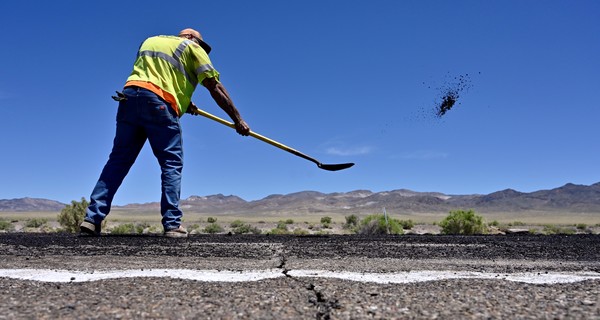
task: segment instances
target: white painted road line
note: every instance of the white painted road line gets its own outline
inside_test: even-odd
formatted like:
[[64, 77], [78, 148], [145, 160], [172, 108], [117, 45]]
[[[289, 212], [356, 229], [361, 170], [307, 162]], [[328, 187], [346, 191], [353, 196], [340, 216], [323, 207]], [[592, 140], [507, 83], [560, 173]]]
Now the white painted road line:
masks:
[[333, 278], [361, 282], [366, 282], [386, 284], [395, 284], [434, 281], [454, 279], [481, 279], [502, 280], [534, 284], [549, 284], [570, 283], [579, 282], [587, 280], [600, 280], [600, 273], [588, 272], [590, 273], [493, 273], [462, 271], [418, 271], [391, 273], [368, 273], [346, 272], [337, 272], [318, 270], [292, 270], [287, 273], [293, 277]]
[[267, 279], [276, 278], [284, 276], [279, 269], [262, 270], [256, 271], [251, 270], [245, 271], [192, 270], [190, 269], [154, 269], [134, 270], [90, 271], [52, 270], [40, 269], [0, 269], [0, 277], [5, 277], [14, 279], [40, 281], [45, 282], [80, 282], [95, 281], [107, 279], [130, 278], [155, 277], [166, 277], [170, 278], [194, 280], [208, 282], [238, 282], [257, 281]]
[[[286, 275], [297, 278], [325, 278], [384, 284], [396, 284], [457, 279], [477, 279], [500, 280], [534, 284], [556, 284], [580, 282], [587, 280], [600, 280], [600, 273], [593, 272], [515, 273], [493, 273], [462, 271], [419, 271], [388, 273], [339, 272], [320, 270], [289, 270]], [[124, 270], [102, 271], [81, 271], [34, 269], [0, 269], [0, 277], [22, 280], [28, 280], [46, 282], [84, 282], [108, 279], [152, 277], [163, 277], [192, 280], [207, 282], [244, 282], [278, 278], [285, 276], [281, 269], [233, 271], [172, 269]]]

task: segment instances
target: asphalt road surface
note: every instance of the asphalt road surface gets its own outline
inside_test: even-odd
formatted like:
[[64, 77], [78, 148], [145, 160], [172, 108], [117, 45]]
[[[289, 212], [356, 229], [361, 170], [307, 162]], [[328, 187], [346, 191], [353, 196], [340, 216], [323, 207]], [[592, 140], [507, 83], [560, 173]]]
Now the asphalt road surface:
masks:
[[122, 236], [82, 237], [64, 234], [40, 234], [9, 233], [0, 235], [0, 319], [127, 319], [131, 318], [160, 319], [482, 319], [600, 319], [600, 235], [542, 236], [443, 236], [415, 235], [374, 237], [340, 236], [195, 235], [187, 239], [170, 239], [157, 236]]

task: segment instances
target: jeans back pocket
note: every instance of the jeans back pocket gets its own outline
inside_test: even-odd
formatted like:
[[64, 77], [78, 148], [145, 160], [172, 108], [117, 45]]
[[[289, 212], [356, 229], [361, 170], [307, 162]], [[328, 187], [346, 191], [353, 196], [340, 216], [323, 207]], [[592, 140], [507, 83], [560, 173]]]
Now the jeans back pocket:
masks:
[[146, 111], [147, 111], [146, 116], [144, 120], [158, 125], [164, 126], [172, 124], [177, 122], [177, 118], [174, 114], [174, 110], [167, 104], [157, 99], [156, 101], [150, 100], [147, 101], [148, 105]]

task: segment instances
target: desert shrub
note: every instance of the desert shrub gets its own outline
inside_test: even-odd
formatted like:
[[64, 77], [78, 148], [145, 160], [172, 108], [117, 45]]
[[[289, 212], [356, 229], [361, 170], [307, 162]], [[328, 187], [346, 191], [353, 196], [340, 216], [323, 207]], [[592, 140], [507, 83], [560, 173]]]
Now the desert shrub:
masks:
[[11, 222], [7, 221], [3, 219], [0, 219], [0, 231], [12, 231], [14, 228]]
[[135, 233], [142, 234], [146, 228], [150, 228], [150, 224], [145, 222], [141, 223], [139, 223], [135, 224]]
[[398, 220], [399, 224], [401, 225], [404, 230], [409, 230], [413, 228], [414, 226], [414, 222], [410, 219], [408, 220]]
[[243, 225], [244, 223], [240, 220], [234, 220], [234, 221], [230, 223], [230, 227], [233, 228], [237, 228]]
[[571, 235], [576, 233], [576, 231], [572, 228], [567, 227], [563, 227], [559, 229], [559, 234], [567, 235]]
[[576, 228], [580, 230], [583, 230], [587, 228], [587, 224], [583, 223], [580, 223], [576, 225]]
[[67, 205], [63, 208], [58, 216], [58, 222], [66, 232], [74, 233], [79, 231], [79, 225], [83, 222], [86, 212], [87, 208], [89, 204], [85, 198], [81, 198], [80, 202], [73, 200], [70, 205]]
[[547, 224], [548, 225], [544, 225], [542, 232], [544, 234], [549, 235], [556, 234], [559, 232], [559, 228], [555, 225]]
[[574, 229], [569, 227], [561, 227], [554, 225], [545, 225], [542, 231], [542, 233], [547, 234], [545, 235], [563, 234], [567, 235], [576, 233]]
[[510, 223], [508, 223], [508, 226], [523, 226], [527, 225], [523, 222], [519, 221], [514, 221]]
[[357, 216], [353, 214], [349, 216], [347, 216], [345, 217], [345, 221], [344, 228], [347, 229], [352, 229], [357, 227], [359, 221]]
[[332, 218], [328, 216], [325, 216], [321, 218], [320, 221], [323, 224], [331, 224], [332, 222]]
[[261, 232], [261, 230], [248, 224], [243, 224], [239, 225], [232, 231], [236, 234], [246, 234], [244, 233], [260, 234]]
[[28, 220], [27, 221], [25, 225], [25, 226], [29, 228], [39, 228], [46, 224], [47, 223], [47, 219], [41, 218], [33, 218]]
[[289, 224], [285, 221], [279, 221], [277, 224], [276, 229], [279, 229], [287, 231], [287, 224]]
[[212, 217], [208, 217], [207, 220], [208, 223], [215, 223], [217, 222], [217, 218]]
[[111, 230], [111, 234], [133, 234], [137, 233], [136, 226], [132, 223], [125, 223], [116, 226]]
[[147, 233], [148, 232], [150, 234], [155, 234], [164, 232], [164, 229], [162, 225], [155, 225], [157, 224], [150, 226], [149, 225]]
[[308, 231], [304, 229], [300, 228], [296, 228], [293, 232], [294, 235], [307, 235], [308, 233]]
[[294, 220], [292, 219], [287, 219], [286, 221], [285, 219], [285, 224], [289, 224], [287, 225], [292, 224], [294, 223]]
[[211, 223], [205, 227], [204, 231], [207, 233], [212, 234], [219, 233], [224, 231], [223, 227], [216, 223]]
[[404, 234], [402, 227], [397, 219], [392, 219], [388, 217], [387, 222], [385, 216], [382, 214], [374, 214], [366, 217], [361, 221], [360, 226], [356, 233], [368, 235], [385, 234]]
[[490, 223], [488, 224], [491, 226], [497, 227], [501, 224], [496, 220], [495, 220]]
[[288, 225], [287, 221], [279, 221], [276, 227], [269, 231], [268, 233], [273, 234], [289, 234], [288, 228], [287, 225]]
[[462, 234], [467, 235], [478, 234], [482, 234], [485, 232], [485, 228], [483, 220], [483, 217], [477, 214], [472, 210], [467, 211], [461, 210], [451, 211], [447, 217], [439, 223], [442, 233], [447, 234]]
[[320, 223], [321, 222], [323, 228], [330, 228], [330, 224], [332, 223], [332, 218], [328, 216], [325, 216], [320, 219]]
[[286, 229], [277, 228], [273, 228], [267, 233], [275, 235], [280, 235], [289, 234], [289, 232], [286, 227]]
[[45, 224], [40, 227], [39, 226], [39, 231], [43, 233], [53, 233], [62, 232], [62, 229], [58, 230], [47, 224]]

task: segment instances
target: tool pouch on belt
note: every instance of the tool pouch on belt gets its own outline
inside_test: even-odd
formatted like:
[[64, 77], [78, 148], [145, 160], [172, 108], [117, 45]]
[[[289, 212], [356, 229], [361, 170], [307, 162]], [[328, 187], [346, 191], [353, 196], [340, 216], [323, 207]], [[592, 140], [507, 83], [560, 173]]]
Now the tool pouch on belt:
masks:
[[115, 96], [111, 96], [113, 100], [118, 101], [116, 102], [126, 101], [127, 99], [127, 98], [122, 92], [116, 91], [115, 91], [117, 95]]

